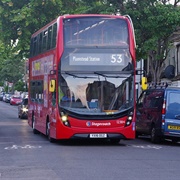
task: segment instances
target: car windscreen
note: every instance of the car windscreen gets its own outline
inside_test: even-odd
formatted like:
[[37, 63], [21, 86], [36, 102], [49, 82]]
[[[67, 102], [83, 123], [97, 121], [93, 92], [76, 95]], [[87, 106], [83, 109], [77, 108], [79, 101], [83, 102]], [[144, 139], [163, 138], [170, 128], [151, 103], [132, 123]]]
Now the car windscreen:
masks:
[[24, 99], [23, 101], [23, 105], [28, 105], [28, 99]]
[[160, 90], [146, 90], [148, 91], [144, 91], [140, 97], [137, 104], [138, 107], [151, 108], [159, 108], [159, 110], [162, 106], [163, 100], [164, 91]]

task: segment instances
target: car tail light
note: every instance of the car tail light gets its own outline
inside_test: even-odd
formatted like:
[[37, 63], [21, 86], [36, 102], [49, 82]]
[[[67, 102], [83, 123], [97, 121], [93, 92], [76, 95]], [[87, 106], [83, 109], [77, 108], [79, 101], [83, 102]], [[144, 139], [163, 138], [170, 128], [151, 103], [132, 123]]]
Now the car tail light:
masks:
[[165, 124], [165, 120], [163, 118], [162, 122], [162, 126], [166, 125]]
[[162, 114], [165, 114], [166, 112], [166, 101], [164, 100], [162, 108]]

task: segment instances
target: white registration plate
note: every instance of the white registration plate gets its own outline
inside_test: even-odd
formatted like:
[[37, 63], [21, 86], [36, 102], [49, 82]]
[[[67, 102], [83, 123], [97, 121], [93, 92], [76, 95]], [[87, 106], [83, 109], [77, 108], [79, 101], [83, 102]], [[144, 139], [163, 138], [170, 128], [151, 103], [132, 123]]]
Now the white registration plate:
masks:
[[107, 134], [90, 134], [90, 138], [107, 138]]

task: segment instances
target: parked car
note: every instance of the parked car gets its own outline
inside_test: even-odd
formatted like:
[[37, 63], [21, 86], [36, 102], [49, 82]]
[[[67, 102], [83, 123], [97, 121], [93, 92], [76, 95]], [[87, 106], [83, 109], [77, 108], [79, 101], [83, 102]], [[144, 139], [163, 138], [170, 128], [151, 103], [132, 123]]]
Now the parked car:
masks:
[[25, 118], [27, 118], [28, 114], [28, 98], [24, 98], [21, 103], [22, 104], [18, 105], [18, 116], [20, 119]]
[[7, 103], [9, 103], [12, 95], [11, 93], [6, 93], [3, 97], [3, 101]]
[[7, 101], [6, 100], [7, 94], [6, 92], [3, 96], [3, 102]]
[[0, 95], [0, 101], [3, 101], [3, 97], [5, 93], [6, 92], [1, 92]]
[[17, 105], [21, 104], [22, 100], [21, 96], [15, 95], [13, 95], [10, 100], [10, 105]]
[[175, 142], [180, 141], [180, 87], [175, 87], [171, 86], [165, 87], [160, 86], [156, 86], [143, 91], [139, 98], [137, 102], [137, 106], [136, 127], [136, 134], [137, 136], [142, 135], [149, 135], [151, 136], [151, 140], [153, 143], [157, 143], [166, 138], [170, 139]]

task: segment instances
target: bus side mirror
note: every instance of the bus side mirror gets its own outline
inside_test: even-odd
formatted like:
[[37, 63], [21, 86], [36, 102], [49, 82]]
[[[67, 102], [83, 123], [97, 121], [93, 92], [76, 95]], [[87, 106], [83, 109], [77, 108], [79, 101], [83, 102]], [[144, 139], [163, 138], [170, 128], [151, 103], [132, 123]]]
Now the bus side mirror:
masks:
[[146, 77], [142, 77], [141, 82], [141, 84], [142, 90], [146, 90], [148, 86], [147, 83], [147, 78]]
[[49, 87], [49, 92], [55, 92], [55, 80], [50, 80]]

